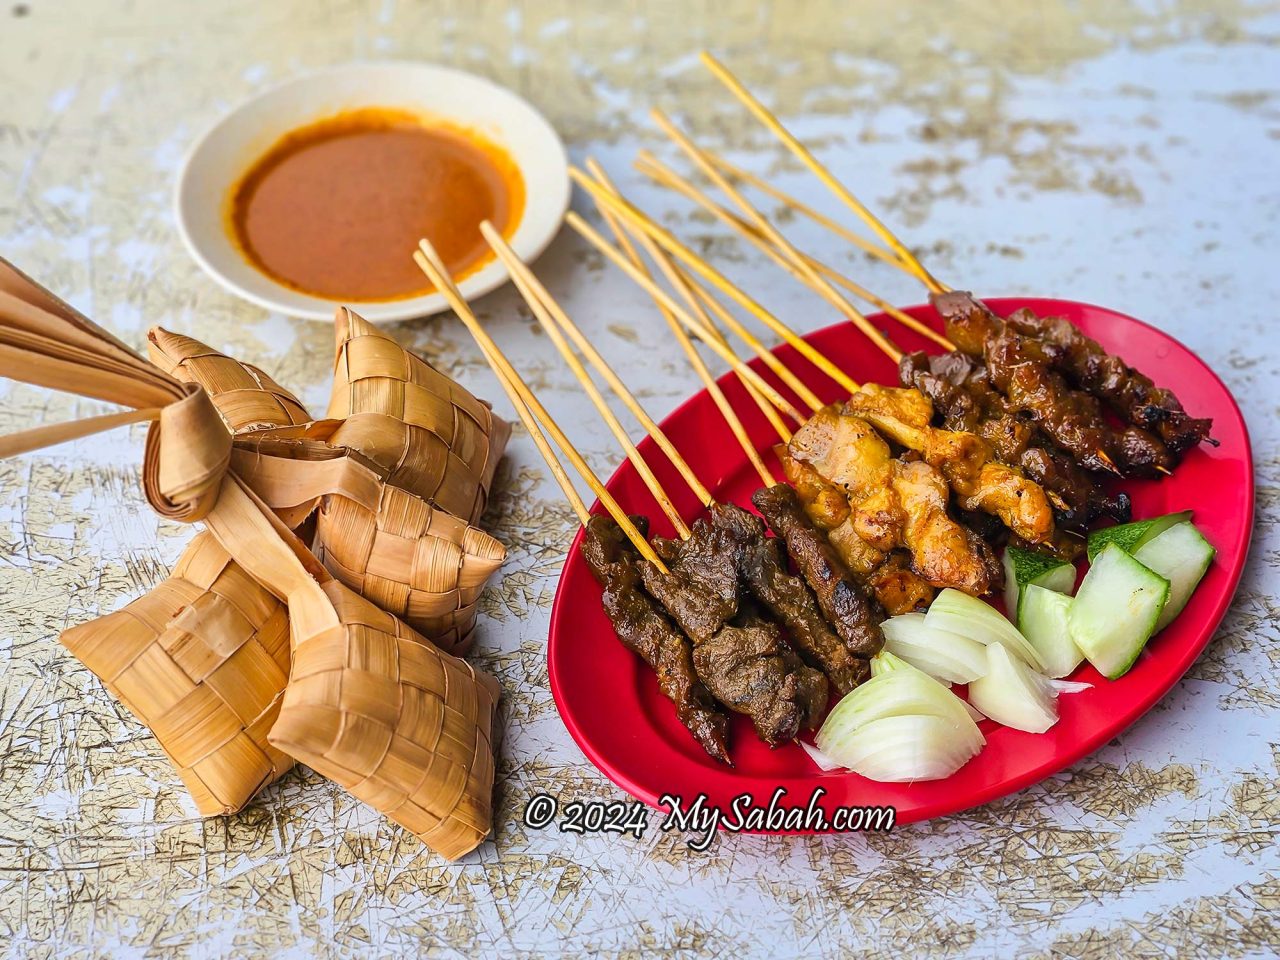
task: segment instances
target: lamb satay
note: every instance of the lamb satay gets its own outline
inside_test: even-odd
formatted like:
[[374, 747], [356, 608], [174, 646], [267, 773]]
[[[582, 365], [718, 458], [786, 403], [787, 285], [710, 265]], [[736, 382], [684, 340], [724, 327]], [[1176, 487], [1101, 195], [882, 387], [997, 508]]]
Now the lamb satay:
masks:
[[[789, 647], [776, 626], [757, 616], [743, 600], [738, 569], [739, 543], [731, 537], [706, 535], [706, 523], [679, 530], [683, 541], [654, 540], [651, 545], [665, 561], [640, 566], [644, 585], [692, 640], [694, 669], [713, 695], [730, 709], [748, 715], [762, 738], [772, 746], [793, 738], [799, 730], [816, 726], [826, 703], [827, 683], [822, 673], [805, 665]], [[650, 420], [630, 392], [541, 283], [490, 224], [481, 225], [482, 235], [509, 271], [521, 295], [579, 381], [586, 385], [590, 377], [565, 338], [570, 336], [614, 391], [642, 422], [704, 505], [712, 506], [711, 496], [658, 426]], [[617, 421], [597, 390], [587, 393], [608, 424]], [[661, 487], [654, 494], [660, 502], [671, 502]]]
[[1079, 386], [1104, 402], [1134, 426], [1155, 432], [1164, 441], [1175, 460], [1202, 441], [1214, 442], [1209, 435], [1212, 425], [1212, 419], [1190, 417], [1172, 391], [1157, 386], [1153, 380], [1115, 355], [1111, 354], [1077, 327], [1061, 317], [1041, 317], [1024, 308], [1010, 315], [1005, 321], [1021, 334], [1033, 337], [1056, 348], [1046, 351], [1057, 367], [1067, 373]]
[[[645, 562], [627, 540], [621, 528], [609, 517], [595, 516], [588, 519], [581, 549], [584, 560], [602, 589], [602, 604], [621, 642], [645, 661], [654, 671], [660, 690], [675, 706], [678, 718], [699, 744], [714, 759], [732, 765], [727, 748], [727, 716], [718, 706], [695, 669], [691, 642], [665, 615], [651, 597], [642, 589], [640, 567]], [[633, 523], [646, 534], [649, 522], [644, 517], [633, 517]]]
[[[604, 605], [622, 643], [643, 658], [654, 671], [661, 691], [675, 706], [680, 721], [710, 756], [729, 763], [726, 744], [727, 716], [718, 709], [695, 669], [690, 641], [663, 617], [639, 588], [638, 562], [666, 569], [646, 538], [647, 522], [640, 528], [626, 515], [480, 325], [429, 244], [424, 240], [415, 260], [472, 333], [546, 463], [587, 532], [583, 546], [584, 559], [604, 588]], [[544, 427], [613, 517], [591, 517], [586, 506], [542, 431]]]

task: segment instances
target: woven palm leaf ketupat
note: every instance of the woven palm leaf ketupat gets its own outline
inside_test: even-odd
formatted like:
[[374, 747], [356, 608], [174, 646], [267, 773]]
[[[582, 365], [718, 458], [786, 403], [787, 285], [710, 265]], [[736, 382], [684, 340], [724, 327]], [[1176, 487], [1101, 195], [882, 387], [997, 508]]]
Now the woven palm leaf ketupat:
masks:
[[331, 779], [415, 834], [426, 845], [451, 861], [472, 850], [487, 836], [491, 826], [494, 766], [491, 733], [500, 688], [494, 679], [435, 647], [402, 622], [330, 578], [296, 537], [231, 474], [206, 522], [213, 535], [275, 594], [286, 599], [292, 630], [292, 669], [278, 717], [268, 736], [271, 744]]
[[349, 309], [340, 307], [335, 314], [337, 345], [334, 387], [327, 417], [344, 421], [330, 441], [359, 451], [386, 471], [389, 482], [464, 520], [474, 522], [483, 511], [496, 467], [510, 435], [510, 425], [492, 413], [490, 407]]
[[203, 386], [232, 433], [237, 434], [270, 428], [305, 424], [312, 419], [299, 400], [257, 367], [234, 359], [190, 337], [154, 327], [148, 332], [148, 355], [153, 363], [179, 380]]
[[293, 760], [267, 742], [267, 732], [276, 719], [290, 667], [288, 614], [283, 603], [250, 578], [213, 537], [202, 532], [189, 544], [169, 578], [121, 610], [64, 631], [60, 640], [152, 732], [189, 790], [201, 815], [231, 814], [241, 809], [257, 792], [292, 766]]
[[[0, 260], [0, 370], [12, 378], [128, 406], [127, 411], [0, 436], [0, 457], [131, 423], [151, 421], [141, 477], [148, 499], [161, 515], [185, 521], [202, 520], [232, 564], [203, 543], [194, 547], [180, 573], [113, 621], [108, 618], [67, 639], [155, 731], [181, 768], [200, 771], [200, 806], [235, 800], [233, 786], [266, 781], [257, 757], [224, 745], [244, 746], [240, 730], [256, 745], [273, 707], [256, 714], [250, 699], [265, 699], [280, 677], [278, 626], [262, 589], [286, 606], [292, 665], [306, 663], [303, 687], [283, 695], [266, 744], [333, 776], [445, 856], [455, 859], [481, 843], [490, 828], [494, 762], [490, 740], [497, 682], [430, 644], [415, 631], [339, 584], [236, 472], [231, 435], [205, 390], [167, 375], [7, 264]], [[235, 668], [260, 672], [250, 691], [220, 675], [239, 653]], [[210, 756], [237, 769], [211, 773]], [[257, 661], [252, 643], [275, 654]]]
[[[464, 652], [474, 626], [479, 596], [488, 577], [502, 565], [506, 550], [493, 537], [394, 483], [389, 477], [412, 478], [334, 441], [335, 436], [360, 436], [342, 421], [326, 420], [308, 424], [303, 406], [256, 368], [220, 353], [191, 338], [153, 327], [148, 336], [151, 358], [174, 375], [203, 386], [237, 437], [237, 447], [253, 453], [240, 458], [242, 478], [294, 529], [309, 516], [316, 518], [311, 547], [333, 575], [363, 596], [398, 616], [449, 652]], [[434, 443], [425, 452], [464, 481], [467, 472], [450, 464], [447, 450]], [[422, 363], [395, 344], [392, 355], [414, 370]], [[453, 391], [469, 409], [488, 410], [456, 384]], [[483, 488], [473, 485], [466, 499], [483, 496]], [[384, 338], [370, 336], [373, 347]]]
[[232, 462], [251, 488], [289, 524], [318, 501], [312, 550], [334, 576], [367, 599], [398, 616], [447, 651], [461, 654], [469, 643], [479, 598], [487, 579], [505, 560], [505, 548], [492, 536], [384, 480], [378, 468], [360, 454], [313, 437], [284, 437], [277, 432], [237, 439]]

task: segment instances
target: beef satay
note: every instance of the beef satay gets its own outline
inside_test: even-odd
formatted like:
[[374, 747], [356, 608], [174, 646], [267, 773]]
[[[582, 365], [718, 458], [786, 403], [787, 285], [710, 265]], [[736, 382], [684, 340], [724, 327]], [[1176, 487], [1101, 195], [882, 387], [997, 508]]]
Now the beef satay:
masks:
[[[588, 522], [580, 549], [586, 564], [603, 589], [602, 604], [621, 642], [638, 655], [654, 670], [660, 690], [675, 706], [679, 720], [708, 754], [716, 760], [732, 765], [727, 749], [727, 716], [719, 707], [695, 670], [690, 640], [660, 611], [657, 604], [642, 589], [638, 564], [643, 562], [612, 518], [594, 515]], [[647, 519], [633, 516], [633, 521], [642, 532], [647, 532]]]
[[645, 587], [693, 641], [693, 660], [696, 671], [713, 696], [732, 711], [748, 715], [762, 740], [775, 746], [793, 739], [800, 730], [815, 727], [827, 700], [827, 682], [822, 673], [805, 665], [789, 646], [776, 625], [762, 619], [742, 596], [738, 567], [739, 544], [733, 536], [702, 519], [693, 524], [689, 538], [681, 542], [654, 538], [653, 545], [670, 570], [665, 574], [650, 563], [640, 567]]
[[768, 537], [763, 521], [758, 517], [735, 505], [717, 504], [711, 507], [712, 524], [734, 537], [739, 542], [738, 566], [740, 578], [755, 599], [768, 610], [776, 621], [785, 627], [792, 645], [809, 664], [821, 670], [840, 694], [848, 693], [870, 675], [868, 660], [853, 653], [833, 630], [805, 582], [787, 571], [776, 541]]
[[1034, 337], [1053, 348], [1046, 351], [1057, 367], [1067, 373], [1079, 386], [1107, 404], [1130, 424], [1156, 433], [1164, 442], [1176, 461], [1189, 449], [1209, 439], [1212, 419], [1189, 417], [1173, 391], [1158, 386], [1147, 376], [1129, 365], [1120, 357], [1107, 353], [1103, 347], [1070, 322], [1060, 317], [1039, 317], [1030, 310], [1022, 309], [1010, 315], [1005, 321], [1021, 334]]
[[822, 612], [851, 653], [866, 660], [882, 649], [884, 639], [879, 625], [884, 612], [845, 566], [830, 543], [805, 515], [795, 490], [788, 484], [780, 483], [756, 491], [752, 498], [753, 503], [785, 546], [794, 564], [813, 591]]

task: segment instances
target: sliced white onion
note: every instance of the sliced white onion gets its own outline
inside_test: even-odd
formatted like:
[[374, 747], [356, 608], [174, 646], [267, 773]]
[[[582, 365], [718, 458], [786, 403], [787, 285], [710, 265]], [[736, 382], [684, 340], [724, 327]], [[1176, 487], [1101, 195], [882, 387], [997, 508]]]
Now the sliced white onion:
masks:
[[987, 649], [989, 671], [985, 676], [969, 685], [968, 694], [974, 706], [992, 720], [1013, 728], [1034, 733], [1044, 732], [1056, 723], [1058, 718], [1057, 698], [1058, 690], [1052, 681], [1030, 668], [1018, 658], [1012, 655], [1002, 643], [991, 643]]
[[825, 755], [817, 747], [802, 740], [798, 740], [797, 742], [819, 768], [825, 772], [838, 769], [842, 769], [841, 765]]
[[1077, 693], [1092, 688], [1093, 684], [1087, 682], [1077, 681], [1070, 681], [1058, 679], [1050, 679], [1049, 682], [1052, 688], [1059, 694], [1066, 693]]
[[931, 604], [925, 616], [925, 623], [929, 628], [957, 634], [986, 645], [1001, 643], [1025, 662], [1037, 670], [1045, 668], [1042, 658], [1011, 622], [986, 603], [953, 588], [948, 588], [941, 591]]
[[967, 683], [983, 675], [987, 668], [986, 652], [982, 643], [956, 633], [940, 630], [929, 626], [924, 613], [909, 613], [887, 619], [882, 624], [886, 650], [939, 680], [950, 683]]
[[817, 749], [825, 759], [885, 783], [948, 777], [981, 749], [985, 741], [962, 701], [938, 681], [892, 654], [883, 652], [872, 660], [873, 677], [844, 697], [830, 713], [816, 737]]
[[986, 718], [984, 714], [975, 707], [968, 701], [962, 701], [964, 707], [972, 720], [976, 723]]

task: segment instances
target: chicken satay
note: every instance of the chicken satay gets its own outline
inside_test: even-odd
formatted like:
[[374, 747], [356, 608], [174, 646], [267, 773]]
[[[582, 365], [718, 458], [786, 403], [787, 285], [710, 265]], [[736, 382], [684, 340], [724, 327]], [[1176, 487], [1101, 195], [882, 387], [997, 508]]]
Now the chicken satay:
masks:
[[[638, 566], [640, 559], [623, 532], [610, 517], [596, 515], [588, 522], [581, 549], [586, 564], [603, 589], [602, 603], [620, 641], [644, 660], [654, 671], [660, 690], [675, 706], [678, 718], [702, 748], [713, 758], [731, 765], [727, 747], [727, 716], [717, 705], [695, 669], [690, 641], [659, 609], [657, 605], [642, 589]], [[648, 526], [644, 517], [632, 517], [633, 521], [643, 532]]]
[[962, 508], [989, 513], [997, 517], [1011, 530], [1030, 542], [1037, 543], [1050, 539], [1054, 531], [1053, 510], [1044, 490], [1015, 467], [999, 462], [990, 443], [973, 433], [940, 429], [931, 426], [933, 408], [927, 397], [914, 388], [890, 387], [867, 384], [845, 404], [845, 411], [866, 420], [895, 442], [916, 451], [946, 479]]

